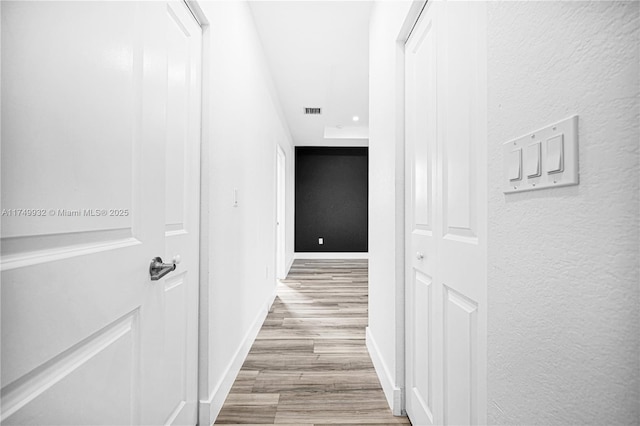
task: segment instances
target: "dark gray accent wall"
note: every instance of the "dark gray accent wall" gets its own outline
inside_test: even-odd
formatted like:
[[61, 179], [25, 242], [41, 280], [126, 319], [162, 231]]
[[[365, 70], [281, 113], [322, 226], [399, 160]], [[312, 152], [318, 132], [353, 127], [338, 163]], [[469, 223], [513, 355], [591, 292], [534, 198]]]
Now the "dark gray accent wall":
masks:
[[[338, 148], [334, 147], [296, 147], [295, 158], [295, 252], [368, 252], [368, 148], [363, 147]], [[318, 238], [323, 238], [325, 244], [319, 245]]]

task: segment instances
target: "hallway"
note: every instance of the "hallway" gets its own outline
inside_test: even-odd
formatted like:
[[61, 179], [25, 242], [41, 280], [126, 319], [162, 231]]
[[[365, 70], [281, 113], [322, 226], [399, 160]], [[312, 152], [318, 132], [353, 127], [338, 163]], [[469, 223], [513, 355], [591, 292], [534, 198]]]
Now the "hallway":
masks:
[[276, 299], [220, 413], [216, 424], [266, 424], [289, 423], [315, 425], [342, 423], [361, 424], [409, 424], [407, 417], [392, 417], [365, 345], [365, 328], [367, 324], [367, 299], [368, 269], [366, 260], [295, 260], [288, 277], [279, 285]]

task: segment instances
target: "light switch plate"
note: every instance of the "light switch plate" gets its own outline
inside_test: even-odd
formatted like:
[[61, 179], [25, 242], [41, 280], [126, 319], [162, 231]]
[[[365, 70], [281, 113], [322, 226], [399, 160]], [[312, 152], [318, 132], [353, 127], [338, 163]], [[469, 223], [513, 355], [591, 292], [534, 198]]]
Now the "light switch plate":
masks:
[[[578, 160], [578, 116], [576, 115], [510, 141], [503, 144], [503, 193], [510, 193], [573, 185], [577, 185], [579, 181]], [[512, 169], [513, 152], [520, 149], [523, 157], [522, 162], [524, 170], [520, 179], [512, 180]], [[539, 154], [539, 176], [530, 176], [530, 165], [536, 160], [528, 157]], [[562, 171], [556, 171], [557, 165], [550, 164], [552, 159], [556, 160], [558, 146], [561, 151]]]

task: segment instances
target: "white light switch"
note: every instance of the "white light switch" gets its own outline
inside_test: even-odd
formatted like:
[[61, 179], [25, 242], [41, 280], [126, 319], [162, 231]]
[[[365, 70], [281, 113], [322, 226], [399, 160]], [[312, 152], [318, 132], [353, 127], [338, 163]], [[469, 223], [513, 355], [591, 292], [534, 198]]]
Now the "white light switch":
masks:
[[508, 176], [511, 181], [518, 180], [522, 179], [522, 172], [521, 174], [522, 166], [522, 149], [517, 149], [510, 152], [508, 162]]
[[502, 189], [505, 194], [511, 193], [569, 186], [579, 184], [579, 168], [578, 133], [579, 117], [576, 115], [535, 130], [503, 143], [503, 168]]
[[525, 151], [524, 160], [525, 168], [525, 172], [528, 178], [532, 178], [537, 177], [541, 175], [541, 166], [540, 162], [541, 152], [541, 145], [539, 141], [535, 143], [527, 146]]
[[564, 169], [564, 149], [563, 136], [562, 134], [547, 140], [547, 156], [546, 154], [547, 172], [549, 174], [562, 172]]

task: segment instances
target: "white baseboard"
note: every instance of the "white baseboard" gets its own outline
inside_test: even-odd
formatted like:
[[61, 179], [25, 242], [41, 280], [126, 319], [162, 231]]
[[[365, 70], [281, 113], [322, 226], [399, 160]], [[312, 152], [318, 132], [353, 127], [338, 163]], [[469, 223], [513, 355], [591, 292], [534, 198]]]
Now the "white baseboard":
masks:
[[288, 275], [295, 260], [295, 259], [293, 256], [287, 263], [285, 267], [284, 276], [282, 277], [278, 277], [278, 281], [285, 279]]
[[276, 289], [273, 294], [268, 299], [250, 327], [227, 367], [223, 376], [207, 400], [200, 400], [199, 413], [199, 426], [209, 426], [214, 423], [228, 395], [239, 372], [253, 344], [276, 297]]
[[368, 252], [295, 252], [294, 255], [294, 259], [368, 259], [369, 257]]
[[285, 278], [289, 273], [290, 271], [295, 259], [295, 255], [293, 256], [292, 256], [286, 268], [285, 274]]
[[381, 383], [382, 388], [388, 403], [393, 413], [393, 415], [398, 416], [402, 415], [402, 393], [400, 388], [396, 385], [394, 380], [388, 369], [386, 364], [381, 356], [379, 348], [371, 332], [369, 326], [366, 329], [366, 345], [373, 363], [377, 375]]

